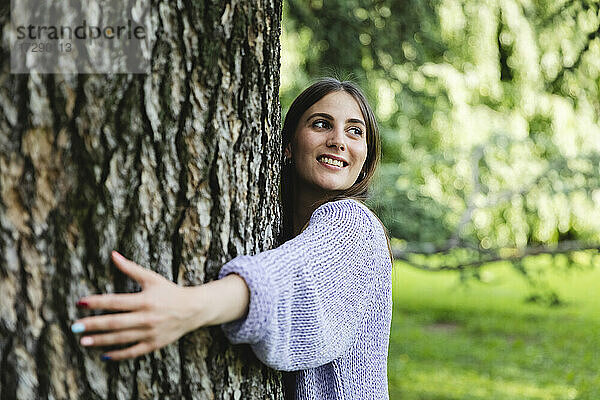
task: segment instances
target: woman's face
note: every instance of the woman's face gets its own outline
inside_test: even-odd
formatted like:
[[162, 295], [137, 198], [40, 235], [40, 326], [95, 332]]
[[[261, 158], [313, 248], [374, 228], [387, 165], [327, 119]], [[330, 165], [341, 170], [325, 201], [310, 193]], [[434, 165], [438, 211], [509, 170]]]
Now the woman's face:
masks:
[[300, 119], [292, 143], [285, 149], [285, 156], [293, 158], [298, 176], [303, 182], [319, 189], [328, 191], [335, 190], [343, 190], [352, 186], [359, 176], [367, 156], [367, 135], [365, 121], [358, 103], [351, 95], [344, 91], [336, 91], [326, 95], [320, 100], [307, 109]]

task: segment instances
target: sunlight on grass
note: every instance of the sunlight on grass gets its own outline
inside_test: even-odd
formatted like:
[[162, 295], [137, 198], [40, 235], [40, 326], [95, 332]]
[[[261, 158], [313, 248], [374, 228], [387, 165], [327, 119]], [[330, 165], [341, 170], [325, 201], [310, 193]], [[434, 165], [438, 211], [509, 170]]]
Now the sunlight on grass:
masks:
[[547, 277], [566, 304], [559, 307], [548, 307], [525, 302], [529, 289], [523, 280], [508, 264], [485, 267], [482, 273], [485, 282], [470, 282], [466, 285], [460, 284], [458, 274], [422, 272], [398, 263], [395, 267], [393, 279], [394, 307], [390, 347], [389, 369], [390, 399], [600, 399], [600, 376], [596, 371], [600, 361], [600, 314], [598, 308], [600, 297], [596, 288], [600, 286], [600, 271], [591, 269], [569, 273], [554, 272]]
[[524, 398], [535, 399], [575, 399], [578, 393], [575, 388], [563, 385], [549, 385], [544, 388], [523, 380], [513, 380], [495, 379], [482, 375], [478, 370], [449, 370], [442, 366], [432, 369], [424, 365], [422, 371], [410, 373], [404, 380], [407, 384], [402, 389], [409, 394], [405, 398], [411, 398], [411, 396], [434, 398], [479, 399], [505, 398], [510, 399], [520, 399]]
[[524, 301], [529, 293], [529, 288], [523, 278], [513, 270], [509, 263], [499, 263], [483, 268], [481, 273], [483, 282], [472, 281], [462, 285], [456, 272], [440, 272], [432, 273], [414, 269], [400, 263], [396, 263], [393, 271], [394, 299], [405, 304], [414, 305], [447, 306], [457, 308], [475, 310], [507, 310], [520, 313], [564, 313], [600, 320], [600, 269], [568, 272], [561, 271], [548, 274], [548, 281], [568, 306], [557, 309], [542, 307]]

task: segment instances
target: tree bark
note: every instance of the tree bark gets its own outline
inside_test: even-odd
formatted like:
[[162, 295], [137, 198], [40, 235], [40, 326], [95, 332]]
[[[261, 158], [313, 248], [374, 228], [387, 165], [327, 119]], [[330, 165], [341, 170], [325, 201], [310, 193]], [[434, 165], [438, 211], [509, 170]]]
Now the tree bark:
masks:
[[[71, 321], [86, 315], [74, 306], [79, 297], [95, 293], [126, 292], [140, 290], [110, 263], [110, 251], [115, 248], [127, 257], [182, 285], [196, 285], [215, 279], [222, 264], [239, 254], [251, 254], [275, 246], [279, 230], [280, 106], [278, 101], [281, 1], [187, 1], [154, 3], [157, 37], [153, 50], [152, 73], [143, 75], [11, 75], [7, 38], [2, 36], [0, 92], [0, 399], [283, 399], [280, 373], [263, 366], [246, 345], [231, 347], [218, 327], [201, 328], [159, 351], [127, 362], [101, 362], [102, 350], [82, 348], [70, 330]], [[5, 28], [11, 21], [7, 3], [0, 6], [0, 25]]]

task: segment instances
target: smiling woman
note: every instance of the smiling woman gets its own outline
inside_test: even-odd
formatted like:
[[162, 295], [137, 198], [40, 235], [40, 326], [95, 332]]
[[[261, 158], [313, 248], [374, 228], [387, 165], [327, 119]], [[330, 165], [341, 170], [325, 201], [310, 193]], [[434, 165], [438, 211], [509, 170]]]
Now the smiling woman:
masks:
[[83, 346], [104, 346], [134, 342], [131, 347], [106, 353], [104, 360], [115, 360], [136, 357], [167, 345], [190, 331], [201, 327], [220, 324], [231, 343], [248, 343], [258, 358], [269, 367], [287, 372], [285, 386], [291, 399], [388, 399], [387, 358], [392, 311], [391, 288], [392, 261], [385, 229], [376, 216], [362, 203], [379, 159], [379, 140], [377, 126], [372, 112], [361, 91], [353, 84], [328, 78], [317, 82], [303, 92], [293, 103], [284, 123], [282, 150], [285, 158], [282, 180], [285, 243], [278, 247], [252, 256], [238, 256], [223, 266], [216, 281], [193, 287], [181, 287], [113, 252], [113, 262], [125, 273], [140, 283], [143, 292], [133, 294], [101, 295], [80, 299], [79, 307], [125, 311], [121, 313], [83, 318], [72, 326], [73, 332], [102, 332], [83, 336], [80, 341]]
[[[281, 180], [283, 215], [283, 239], [287, 240], [302, 230], [312, 211], [325, 202], [345, 198], [353, 198], [360, 201], [367, 199], [369, 186], [380, 160], [381, 147], [378, 126], [373, 112], [361, 90], [352, 83], [347, 81], [341, 82], [332, 78], [324, 78], [309, 87], [294, 100], [286, 116], [282, 132], [283, 140], [284, 161]], [[345, 164], [337, 167], [334, 160], [340, 161]]]

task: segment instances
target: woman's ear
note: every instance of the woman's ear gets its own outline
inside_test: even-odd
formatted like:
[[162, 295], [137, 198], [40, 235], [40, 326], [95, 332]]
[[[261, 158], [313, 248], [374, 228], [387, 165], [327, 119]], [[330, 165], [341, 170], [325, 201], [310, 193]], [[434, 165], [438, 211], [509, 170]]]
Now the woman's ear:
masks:
[[292, 158], [291, 143], [289, 143], [286, 147], [284, 151], [284, 155], [285, 157], [290, 159]]

